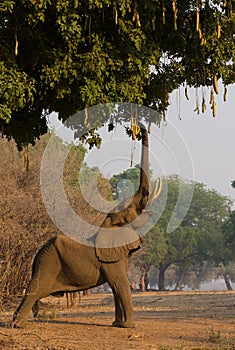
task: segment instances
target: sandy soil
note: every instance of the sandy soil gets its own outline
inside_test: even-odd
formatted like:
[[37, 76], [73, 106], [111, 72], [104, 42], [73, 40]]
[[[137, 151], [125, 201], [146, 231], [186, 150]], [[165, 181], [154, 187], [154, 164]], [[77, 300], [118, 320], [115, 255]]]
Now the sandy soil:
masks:
[[235, 349], [235, 292], [177, 292], [149, 292], [132, 294], [135, 313], [136, 329], [122, 329], [111, 327], [114, 315], [113, 299], [111, 294], [99, 295], [92, 295], [88, 297], [83, 297], [74, 310], [66, 310], [65, 298], [58, 299], [50, 297], [43, 300], [41, 306], [39, 319], [35, 321], [31, 316], [27, 326], [24, 330], [10, 328], [6, 326], [10, 320], [14, 307], [8, 307], [0, 312], [0, 349], [19, 349], [31, 350], [35, 349], [62, 350], [72, 350], [76, 349], [83, 350], [117, 350], [132, 349], [151, 350], [158, 349], [162, 350], [181, 349], [217, 349], [230, 350]]

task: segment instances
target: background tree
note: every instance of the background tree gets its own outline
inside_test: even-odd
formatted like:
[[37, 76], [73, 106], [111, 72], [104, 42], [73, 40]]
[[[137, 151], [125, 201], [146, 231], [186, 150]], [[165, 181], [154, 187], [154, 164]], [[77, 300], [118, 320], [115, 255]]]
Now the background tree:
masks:
[[224, 278], [225, 283], [228, 289], [231, 290], [232, 288], [230, 281], [235, 281], [234, 277], [234, 273], [235, 251], [235, 211], [231, 211], [228, 220], [224, 222], [222, 229], [224, 234], [225, 239], [224, 250], [226, 251], [226, 255], [222, 263], [220, 271], [219, 269], [220, 276]]
[[187, 262], [183, 264], [172, 264], [166, 272], [165, 281], [166, 286], [171, 289], [176, 290], [183, 290], [184, 288], [188, 288], [192, 290], [200, 289], [201, 284], [208, 281], [212, 281], [215, 277], [214, 270], [214, 265], [206, 262], [202, 263], [192, 264]]
[[[31, 274], [31, 266], [32, 260], [39, 248], [51, 237], [59, 233], [58, 229], [52, 222], [44, 206], [40, 190], [40, 174], [41, 158], [48, 140], [48, 135], [44, 135], [39, 142], [37, 141], [34, 147], [29, 146], [27, 152], [18, 152], [14, 141], [9, 142], [5, 139], [0, 139], [0, 161], [1, 165], [0, 170], [0, 185], [1, 189], [0, 204], [0, 306], [3, 301], [8, 301], [11, 296], [22, 294], [27, 284]], [[79, 171], [85, 155], [85, 149], [81, 146], [77, 147], [73, 147], [68, 155], [64, 169], [64, 186], [68, 196], [70, 203], [74, 210], [88, 222], [99, 224], [103, 219], [102, 214], [91, 207], [86, 202], [81, 193], [78, 179]], [[111, 199], [111, 187], [108, 181], [99, 173], [97, 173], [97, 168], [89, 168], [85, 165], [85, 176], [87, 181], [95, 174], [98, 179], [98, 188], [102, 196], [107, 199]]]
[[134, 194], [138, 189], [140, 180], [140, 169], [139, 165], [135, 165], [134, 168], [131, 168], [126, 170], [119, 174], [115, 174], [110, 180], [110, 183], [112, 187], [112, 191], [114, 199], [118, 198], [122, 198], [123, 199]]
[[[227, 85], [234, 83], [234, 57], [235, 53], [234, 34], [235, 19], [233, 11], [235, 6], [235, 0], [222, 1], [218, 0], [151, 0], [146, 1], [134, 0], [123, 0], [119, 1], [101, 0], [78, 1], [46, 0], [2, 0], [0, 7], [1, 14], [0, 21], [0, 84], [1, 88], [0, 115], [1, 132], [9, 138], [13, 137], [20, 148], [29, 143], [34, 144], [36, 138], [46, 132], [46, 118], [40, 118], [53, 111], [58, 111], [60, 118], [64, 119], [76, 112], [97, 104], [124, 101], [150, 106], [163, 114], [167, 107], [170, 93], [184, 82], [187, 99], [187, 86], [198, 88], [202, 86], [213, 87], [210, 102], [215, 116], [216, 104], [212, 94], [218, 93], [218, 79], [222, 79], [225, 88], [224, 99], [226, 99]], [[196, 101], [196, 111], [204, 111], [206, 102], [203, 91], [201, 98]], [[160, 117], [152, 122], [159, 122]]]
[[227, 262], [224, 266], [224, 264], [220, 264], [218, 267], [213, 270], [215, 280], [216, 279], [223, 279], [226, 287], [229, 291], [233, 290], [232, 283], [233, 282], [235, 282], [235, 265], [234, 261], [229, 261], [231, 262]]
[[[168, 196], [165, 210], [157, 224], [150, 231], [145, 237], [146, 241], [144, 250], [141, 258], [143, 262], [158, 268], [158, 286], [159, 290], [165, 290], [165, 274], [169, 267], [173, 264], [178, 266], [178, 272], [184, 274], [189, 271], [191, 266], [195, 265], [199, 265], [204, 262], [218, 264], [229, 258], [227, 250], [223, 247], [225, 241], [222, 229], [222, 225], [229, 216], [230, 200], [225, 197], [220, 195], [214, 190], [206, 188], [204, 184], [194, 182], [194, 193], [189, 210], [184, 219], [178, 228], [169, 234], [166, 230], [167, 224], [172, 213], [172, 208], [176, 204], [179, 185], [182, 180], [177, 177], [171, 177], [167, 179], [168, 185]], [[187, 265], [188, 271], [186, 269]]]

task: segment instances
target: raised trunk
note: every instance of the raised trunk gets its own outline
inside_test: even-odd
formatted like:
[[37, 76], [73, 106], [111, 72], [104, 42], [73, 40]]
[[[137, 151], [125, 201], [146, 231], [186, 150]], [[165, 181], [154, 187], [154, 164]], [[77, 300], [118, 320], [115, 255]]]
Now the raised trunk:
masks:
[[141, 157], [140, 178], [140, 183], [139, 188], [133, 199], [133, 203], [136, 199], [138, 201], [137, 196], [138, 198], [138, 194], [140, 194], [142, 199], [142, 203], [139, 203], [139, 209], [141, 213], [145, 208], [147, 204], [148, 199], [150, 190], [150, 181], [149, 160], [149, 151], [148, 134], [147, 130], [143, 127], [141, 128], [142, 136], [142, 152]]
[[109, 212], [101, 226], [101, 227], [106, 228], [118, 226], [123, 226], [130, 223], [134, 220], [138, 218], [142, 212], [146, 207], [148, 201], [150, 189], [150, 175], [149, 166], [148, 143], [148, 132], [142, 124], [140, 128], [142, 136], [142, 148], [141, 161], [140, 180], [139, 189], [133, 197], [131, 203], [129, 198], [120, 203], [110, 214]]

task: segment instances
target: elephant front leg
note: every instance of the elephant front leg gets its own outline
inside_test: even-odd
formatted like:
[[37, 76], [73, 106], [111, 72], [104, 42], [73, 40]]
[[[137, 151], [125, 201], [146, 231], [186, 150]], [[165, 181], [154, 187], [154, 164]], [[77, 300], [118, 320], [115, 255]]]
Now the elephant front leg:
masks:
[[133, 308], [132, 304], [130, 288], [129, 283], [126, 266], [126, 262], [121, 260], [120, 261], [112, 264], [103, 264], [102, 268], [108, 282], [112, 290], [114, 295], [115, 309], [115, 321], [113, 322], [113, 326], [121, 327], [126, 328], [135, 328], [133, 317]]
[[115, 307], [115, 320], [112, 324], [112, 326], [117, 327], [122, 327], [123, 325], [124, 316], [121, 303], [120, 300], [116, 294], [116, 292], [117, 291], [113, 290], [114, 299]]

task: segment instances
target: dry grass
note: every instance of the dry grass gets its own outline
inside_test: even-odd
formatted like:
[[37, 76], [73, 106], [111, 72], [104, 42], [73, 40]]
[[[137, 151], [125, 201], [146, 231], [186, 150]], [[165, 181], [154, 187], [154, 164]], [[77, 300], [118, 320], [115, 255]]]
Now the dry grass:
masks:
[[111, 327], [114, 311], [112, 295], [93, 295], [83, 298], [75, 310], [65, 310], [66, 298], [58, 299], [50, 297], [43, 300], [39, 319], [35, 322], [31, 317], [27, 327], [23, 330], [6, 328], [5, 326], [10, 320], [13, 309], [6, 308], [1, 314], [0, 343], [0, 349], [10, 349], [29, 350], [34, 349], [81, 350], [94, 349], [101, 350], [130, 349], [139, 349], [143, 350], [152, 349], [168, 350], [205, 349], [230, 350], [235, 349], [235, 292], [219, 292], [215, 293], [203, 292], [198, 293], [172, 292], [161, 293], [157, 292], [133, 294], [133, 300], [136, 323], [136, 329], [120, 329]]

